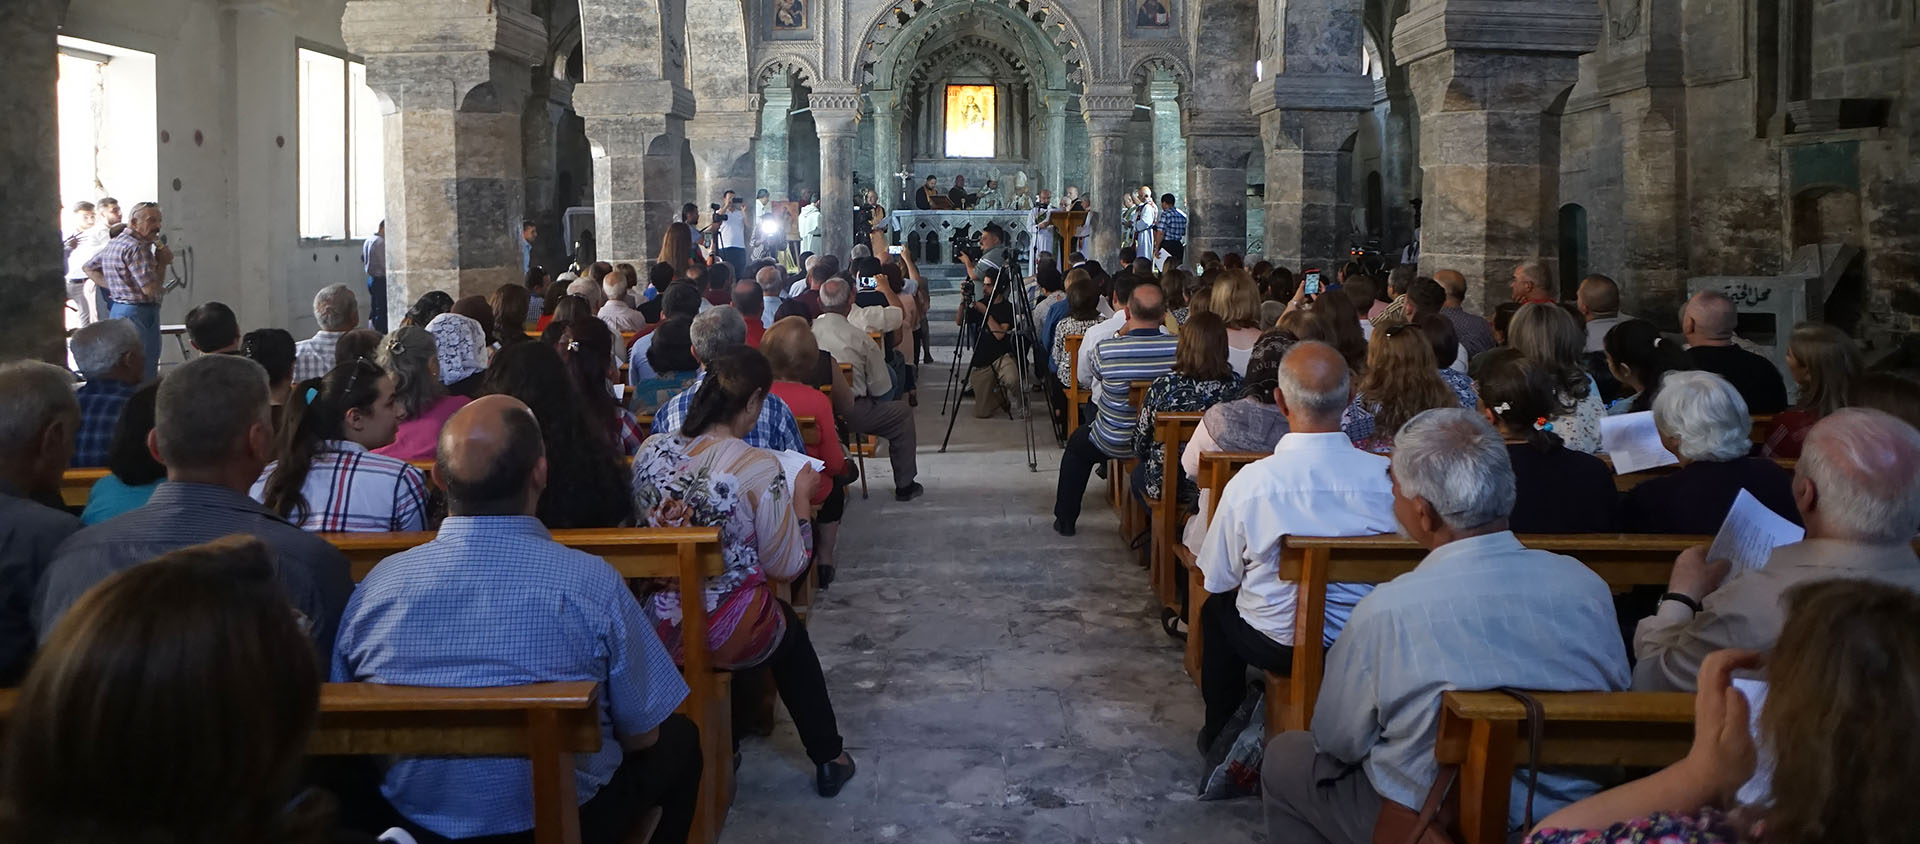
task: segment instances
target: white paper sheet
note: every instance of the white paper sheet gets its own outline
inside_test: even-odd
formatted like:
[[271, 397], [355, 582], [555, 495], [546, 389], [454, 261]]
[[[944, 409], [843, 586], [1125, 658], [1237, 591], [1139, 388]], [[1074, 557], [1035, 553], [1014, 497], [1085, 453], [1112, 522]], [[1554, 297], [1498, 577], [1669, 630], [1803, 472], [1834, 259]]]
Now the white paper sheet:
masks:
[[1737, 792], [1737, 803], [1747, 806], [1764, 806], [1770, 804], [1770, 786], [1773, 769], [1773, 759], [1761, 739], [1759, 718], [1767, 691], [1767, 682], [1760, 680], [1744, 679], [1736, 677], [1731, 680], [1733, 688], [1747, 699], [1750, 712], [1749, 730], [1756, 745], [1756, 764], [1754, 774]]
[[782, 469], [790, 491], [796, 487], [798, 476], [803, 468], [811, 468], [816, 472], [823, 472], [826, 464], [822, 461], [802, 453], [787, 450], [771, 452], [781, 461]]
[[1746, 490], [1742, 488], [1707, 553], [1708, 560], [1726, 559], [1732, 562], [1729, 576], [1764, 567], [1774, 548], [1804, 540], [1804, 529], [1769, 509]]
[[1602, 450], [1610, 456], [1617, 474], [1626, 474], [1677, 463], [1679, 458], [1666, 450], [1661, 442], [1651, 411], [1613, 416], [1603, 416], [1601, 420]]

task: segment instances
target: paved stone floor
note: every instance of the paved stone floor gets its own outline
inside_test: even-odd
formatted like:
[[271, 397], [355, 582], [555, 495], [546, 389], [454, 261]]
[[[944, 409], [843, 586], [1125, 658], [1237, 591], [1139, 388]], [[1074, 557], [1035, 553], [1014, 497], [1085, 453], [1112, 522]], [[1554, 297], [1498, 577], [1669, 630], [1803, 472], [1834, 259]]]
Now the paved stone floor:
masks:
[[1202, 774], [1192, 741], [1201, 719], [1200, 695], [1182, 671], [1179, 645], [1161, 632], [1144, 570], [1128, 560], [1113, 512], [1102, 503], [1103, 482], [1093, 479], [1077, 538], [1062, 538], [1049, 529], [1059, 451], [1043, 418], [1033, 423], [1040, 438], [1039, 472], [1028, 472], [1019, 422], [962, 415], [947, 454], [937, 453], [947, 420], [939, 414], [948, 356], [929, 368], [918, 414], [920, 479], [929, 492], [911, 504], [893, 502], [887, 460], [867, 460], [872, 498], [850, 500], [840, 547], [839, 580], [818, 601], [810, 628], [858, 775], [836, 800], [813, 794], [811, 770], [782, 709], [773, 737], [745, 739], [738, 793], [722, 841], [739, 842], [1095, 842], [1227, 844], [1262, 840], [1258, 799], [1200, 803], [1193, 798]]

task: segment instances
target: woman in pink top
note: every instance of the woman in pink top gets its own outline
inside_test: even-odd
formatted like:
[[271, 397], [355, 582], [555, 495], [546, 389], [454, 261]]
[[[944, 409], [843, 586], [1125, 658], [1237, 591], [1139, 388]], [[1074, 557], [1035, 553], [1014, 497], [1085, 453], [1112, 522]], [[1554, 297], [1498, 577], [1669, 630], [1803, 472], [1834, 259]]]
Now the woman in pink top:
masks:
[[422, 328], [404, 326], [386, 336], [379, 347], [377, 363], [394, 378], [394, 393], [403, 414], [392, 444], [376, 449], [373, 453], [409, 461], [433, 459], [440, 429], [452, 414], [471, 401], [468, 397], [448, 394], [441, 380], [437, 345], [433, 334]]

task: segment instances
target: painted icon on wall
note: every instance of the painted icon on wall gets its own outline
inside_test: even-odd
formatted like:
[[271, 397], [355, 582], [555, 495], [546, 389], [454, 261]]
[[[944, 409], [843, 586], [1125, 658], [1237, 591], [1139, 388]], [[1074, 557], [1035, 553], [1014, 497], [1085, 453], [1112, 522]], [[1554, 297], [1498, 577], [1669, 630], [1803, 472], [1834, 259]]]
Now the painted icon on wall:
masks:
[[807, 26], [807, 17], [806, 0], [774, 0], [774, 9], [773, 30], [804, 30]]
[[1172, 0], [1137, 0], [1136, 28], [1150, 28], [1165, 29], [1171, 27], [1171, 16], [1169, 6]]

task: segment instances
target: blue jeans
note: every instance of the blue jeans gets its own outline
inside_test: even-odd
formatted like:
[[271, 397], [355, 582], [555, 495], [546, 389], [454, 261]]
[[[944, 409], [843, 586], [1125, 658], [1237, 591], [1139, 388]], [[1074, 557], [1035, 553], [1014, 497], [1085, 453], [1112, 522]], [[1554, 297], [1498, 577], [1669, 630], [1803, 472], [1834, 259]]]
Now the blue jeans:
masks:
[[151, 379], [156, 375], [161, 346], [159, 315], [160, 305], [152, 303], [128, 303], [113, 301], [108, 311], [108, 317], [114, 319], [126, 319], [133, 325], [141, 338], [145, 353], [145, 379]]
[[367, 283], [370, 299], [368, 324], [375, 330], [384, 335], [387, 331], [388, 320], [387, 313], [387, 286], [385, 277], [368, 276]]

